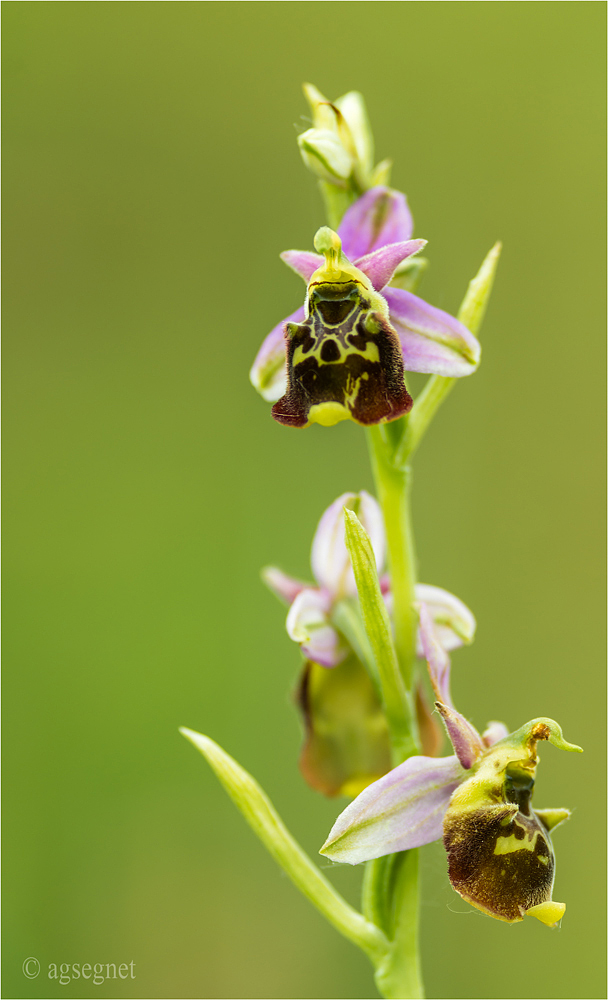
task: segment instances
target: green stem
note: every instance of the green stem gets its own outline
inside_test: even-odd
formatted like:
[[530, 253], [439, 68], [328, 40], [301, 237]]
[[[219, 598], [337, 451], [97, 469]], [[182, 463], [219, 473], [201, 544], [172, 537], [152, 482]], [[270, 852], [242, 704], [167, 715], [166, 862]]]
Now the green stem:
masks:
[[419, 912], [418, 849], [393, 855], [391, 873], [391, 909], [392, 923], [391, 948], [385, 960], [378, 965], [376, 972], [376, 982], [379, 990], [386, 1000], [418, 1000], [425, 997], [420, 965], [418, 933]]
[[390, 443], [383, 434], [380, 427], [375, 426], [368, 429], [373, 472], [379, 501], [383, 514], [387, 540], [389, 566], [393, 599], [393, 613], [396, 651], [406, 688], [411, 691], [415, 664], [417, 623], [413, 605], [415, 600], [415, 556], [410, 513], [410, 499], [411, 471], [409, 467], [397, 467], [392, 460]]
[[[387, 538], [389, 565], [393, 598], [393, 617], [397, 658], [411, 705], [415, 666], [417, 621], [414, 610], [416, 573], [416, 563], [410, 509], [411, 469], [407, 464], [398, 465], [395, 460], [396, 449], [405, 429], [402, 425], [384, 428], [374, 427], [369, 429], [368, 438], [377, 493], [382, 510]], [[424, 997], [420, 965], [418, 933], [419, 916], [418, 887], [418, 852], [414, 850], [394, 855], [369, 863], [363, 887], [363, 909], [368, 918], [378, 924], [391, 940], [391, 948], [385, 960], [376, 968], [376, 983], [383, 997], [410, 1000]], [[418, 740], [415, 713], [410, 710], [410, 723], [413, 742]]]

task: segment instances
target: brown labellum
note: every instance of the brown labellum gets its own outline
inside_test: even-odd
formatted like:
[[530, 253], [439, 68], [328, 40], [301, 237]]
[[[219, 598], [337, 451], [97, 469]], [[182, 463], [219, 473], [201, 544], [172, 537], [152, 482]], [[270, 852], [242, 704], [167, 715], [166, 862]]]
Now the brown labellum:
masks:
[[555, 866], [553, 847], [546, 827], [530, 806], [530, 798], [534, 782], [529, 774], [509, 769], [506, 775], [502, 798], [498, 803], [495, 794], [488, 794], [488, 801], [473, 808], [449, 807], [444, 822], [444, 845], [448, 854], [448, 870], [451, 883], [463, 898], [481, 910], [496, 918], [509, 922], [520, 921], [531, 907], [551, 900]]
[[361, 425], [371, 425], [396, 419], [411, 409], [412, 399], [405, 386], [403, 360], [398, 336], [386, 319], [370, 307], [365, 291], [357, 281], [318, 283], [310, 295], [310, 316], [302, 325], [290, 324], [286, 328], [288, 386], [285, 394], [273, 407], [273, 416], [278, 422], [297, 428], [316, 422], [328, 425], [349, 417]]

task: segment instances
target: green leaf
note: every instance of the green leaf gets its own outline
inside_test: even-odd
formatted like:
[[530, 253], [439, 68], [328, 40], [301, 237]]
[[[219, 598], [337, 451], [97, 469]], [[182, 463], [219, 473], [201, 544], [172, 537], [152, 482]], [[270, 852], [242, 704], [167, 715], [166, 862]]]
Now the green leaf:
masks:
[[374, 552], [368, 535], [357, 516], [351, 509], [345, 508], [344, 512], [346, 545], [350, 556], [358, 592], [362, 616], [379, 677], [394, 750], [395, 762], [399, 763], [417, 749], [411, 731], [413, 712], [400, 670], [392, 638], [390, 622], [379, 583]]
[[[439, 407], [459, 379], [435, 375], [430, 377], [407, 418], [405, 430], [400, 444], [394, 455], [393, 462], [396, 467], [403, 467], [409, 460], [419, 445], [422, 438]], [[502, 247], [501, 243], [497, 242], [488, 253], [475, 277], [471, 280], [458, 313], [458, 319], [477, 337], [487, 307]]]
[[229, 795], [256, 835], [297, 887], [342, 934], [366, 952], [376, 966], [386, 955], [388, 944], [383, 933], [346, 902], [322, 874], [288, 831], [268, 798], [253, 777], [209, 737], [186, 728], [180, 728], [180, 732], [203, 754]]

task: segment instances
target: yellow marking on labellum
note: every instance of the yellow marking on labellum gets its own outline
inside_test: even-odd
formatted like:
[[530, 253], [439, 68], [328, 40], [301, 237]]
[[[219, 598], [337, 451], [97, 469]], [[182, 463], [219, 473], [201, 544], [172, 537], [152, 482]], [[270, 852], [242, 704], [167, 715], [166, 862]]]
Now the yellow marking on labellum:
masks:
[[522, 850], [534, 851], [539, 834], [537, 829], [530, 840], [526, 835], [523, 839], [517, 839], [514, 834], [507, 837], [498, 837], [496, 843], [493, 854], [497, 855], [501, 855], [513, 853]]
[[[325, 361], [321, 355], [322, 344], [305, 354], [302, 345], [299, 345], [294, 352], [292, 363], [294, 367], [303, 360], [308, 357], [315, 357], [319, 366], [330, 364], [340, 364], [344, 363], [345, 358], [356, 354], [371, 362], [379, 362], [380, 358], [379, 351], [377, 344], [372, 341], [368, 341], [364, 350], [358, 349], [349, 345], [346, 350], [342, 346], [338, 341], [332, 338], [332, 342], [337, 346], [340, 353], [340, 357], [333, 361]], [[328, 342], [324, 340], [323, 343]]]

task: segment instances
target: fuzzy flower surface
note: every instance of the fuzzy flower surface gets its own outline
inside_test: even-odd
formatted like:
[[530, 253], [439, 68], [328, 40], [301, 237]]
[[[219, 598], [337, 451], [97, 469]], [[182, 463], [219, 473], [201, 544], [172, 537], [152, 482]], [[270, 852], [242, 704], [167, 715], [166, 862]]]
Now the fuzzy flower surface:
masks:
[[468, 902], [490, 916], [512, 923], [533, 915], [549, 926], [555, 926], [564, 914], [565, 904], [552, 901], [555, 861], [550, 831], [571, 816], [569, 809], [532, 809], [531, 799], [538, 762], [537, 743], [547, 741], [561, 749], [580, 752], [580, 748], [565, 741], [560, 726], [549, 718], [536, 718], [511, 734], [501, 722], [490, 722], [483, 735], [453, 707], [450, 691], [450, 660], [437, 640], [428, 609], [420, 604], [420, 634], [440, 713], [455, 753], [442, 759], [414, 755], [365, 789], [340, 815], [320, 853], [334, 860], [354, 864], [442, 839], [448, 858], [448, 873], [453, 888]]
[[251, 369], [250, 381], [266, 400], [274, 402], [273, 415], [279, 422], [301, 428], [315, 422], [327, 425], [349, 418], [365, 426], [395, 419], [410, 410], [412, 402], [404, 383], [404, 371], [462, 377], [474, 372], [480, 360], [479, 341], [456, 319], [397, 284], [426, 241], [411, 238], [414, 223], [404, 194], [382, 185], [370, 189], [347, 210], [336, 233], [324, 227], [315, 236], [315, 252], [288, 250], [280, 256], [307, 284], [305, 302], [298, 310], [276, 325], [264, 340]]

